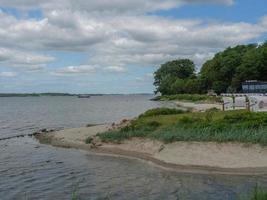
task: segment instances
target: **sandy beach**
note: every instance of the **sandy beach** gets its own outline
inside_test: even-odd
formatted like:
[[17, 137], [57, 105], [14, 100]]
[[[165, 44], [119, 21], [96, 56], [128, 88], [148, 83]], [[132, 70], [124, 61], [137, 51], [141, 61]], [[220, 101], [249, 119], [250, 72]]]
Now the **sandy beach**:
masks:
[[[41, 143], [45, 143], [60, 147], [81, 149], [93, 153], [117, 156], [125, 156], [130, 158], [141, 159], [165, 168], [177, 170], [182, 172], [197, 173], [233, 174], [240, 175], [260, 175], [267, 174], [267, 148], [257, 145], [253, 145], [233, 143], [222, 143], [222, 144], [210, 142], [178, 142], [167, 144], [154, 140], [138, 138], [123, 141], [119, 144], [109, 143], [104, 143], [97, 139], [96, 134], [109, 130], [112, 125], [106, 124], [91, 127], [68, 129], [60, 131], [36, 135], [36, 137]], [[94, 144], [86, 144], [85, 141], [89, 137], [94, 137]]]
[[173, 101], [176, 106], [188, 109], [191, 109], [196, 112], [203, 112], [207, 110], [212, 108], [216, 108], [220, 110], [222, 110], [222, 105], [219, 103], [197, 103], [193, 102], [179, 101]]

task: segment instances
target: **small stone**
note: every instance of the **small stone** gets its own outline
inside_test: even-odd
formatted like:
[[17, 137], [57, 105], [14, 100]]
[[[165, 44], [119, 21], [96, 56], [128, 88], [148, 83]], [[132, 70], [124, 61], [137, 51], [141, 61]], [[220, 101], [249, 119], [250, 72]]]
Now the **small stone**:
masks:
[[166, 147], [163, 145], [161, 145], [158, 151], [159, 152], [160, 152]]

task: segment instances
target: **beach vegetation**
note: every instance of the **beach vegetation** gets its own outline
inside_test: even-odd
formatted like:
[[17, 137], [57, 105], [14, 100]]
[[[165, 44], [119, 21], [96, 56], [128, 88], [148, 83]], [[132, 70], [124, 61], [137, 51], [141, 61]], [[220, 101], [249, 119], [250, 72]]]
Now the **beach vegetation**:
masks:
[[220, 102], [222, 101], [221, 97], [214, 96], [210, 96], [201, 94], [177, 94], [173, 95], [167, 95], [157, 96], [151, 100], [160, 101], [175, 101], [173, 100], [180, 101], [199, 102], [204, 102], [211, 103]]
[[253, 113], [246, 111], [233, 111], [223, 112], [215, 110], [210, 110], [203, 113], [183, 113], [168, 115], [142, 115], [131, 123], [130, 125], [119, 130], [113, 130], [98, 135], [102, 140], [110, 142], [115, 141], [119, 141], [135, 137], [140, 137], [154, 139], [169, 143], [179, 141], [213, 142], [235, 142], [255, 144], [267, 145], [267, 113]]
[[252, 194], [248, 197], [244, 198], [238, 198], [241, 200], [267, 200], [267, 192], [260, 188], [259, 188], [257, 184], [256, 185], [253, 190]]
[[148, 117], [152, 116], [165, 115], [169, 115], [178, 114], [185, 113], [186, 111], [178, 109], [169, 108], [161, 107], [163, 108], [159, 108], [151, 109], [140, 115], [140, 117]]
[[88, 137], [87, 139], [86, 137], [85, 143], [87, 144], [91, 144], [93, 140], [93, 138], [92, 137]]

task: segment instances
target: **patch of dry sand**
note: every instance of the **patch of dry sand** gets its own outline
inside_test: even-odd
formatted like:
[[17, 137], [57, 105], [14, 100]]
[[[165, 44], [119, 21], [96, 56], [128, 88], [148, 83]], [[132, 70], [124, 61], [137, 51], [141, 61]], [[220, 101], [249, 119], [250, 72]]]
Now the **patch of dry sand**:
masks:
[[212, 108], [216, 108], [220, 110], [222, 110], [222, 105], [218, 103], [198, 103], [190, 102], [178, 101], [174, 101], [175, 104], [180, 107], [188, 108], [192, 109], [197, 112], [203, 112], [207, 110]]
[[69, 147], [92, 151], [92, 152], [99, 153], [121, 155], [129, 157], [137, 158], [153, 162], [164, 167], [190, 171], [195, 170], [203, 172], [220, 173], [249, 174], [267, 174], [267, 148], [256, 145], [249, 145], [234, 143], [224, 143], [220, 144], [212, 142], [177, 142], [169, 144], [165, 144], [159, 141], [139, 138], [134, 138], [124, 141], [120, 144], [108, 143], [101, 143], [93, 147], [89, 144], [85, 144], [86, 137], [93, 137], [98, 133], [104, 132], [110, 129], [112, 125], [100, 125], [86, 128], [82, 128], [68, 129], [43, 135], [39, 137], [40, 141], [45, 138], [49, 138], [49, 143], [55, 146]]

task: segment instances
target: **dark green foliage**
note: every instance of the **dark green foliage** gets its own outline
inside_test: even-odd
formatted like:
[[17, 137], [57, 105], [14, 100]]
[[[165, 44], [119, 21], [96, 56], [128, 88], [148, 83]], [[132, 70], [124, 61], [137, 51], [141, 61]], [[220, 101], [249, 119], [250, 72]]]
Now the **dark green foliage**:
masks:
[[204, 63], [199, 74], [195, 74], [195, 66], [193, 62], [187, 59], [176, 60], [163, 64], [155, 73], [155, 80], [154, 84], [156, 87], [156, 92], [159, 92], [163, 95], [182, 94], [187, 93], [191, 94], [198, 93], [205, 93], [212, 88], [218, 94], [225, 92], [239, 92], [242, 90], [241, 86], [243, 81], [251, 80], [267, 81], [267, 42], [261, 45], [254, 44], [246, 45], [239, 45], [235, 47], [230, 47], [223, 51], [218, 53], [210, 60]]
[[[186, 83], [188, 79], [193, 79], [195, 76], [195, 66], [193, 62], [191, 60], [187, 59], [179, 59], [181, 60], [177, 60], [171, 61], [161, 65], [161, 67], [154, 73], [154, 77], [155, 79], [154, 84], [156, 87], [156, 92], [160, 92], [163, 94], [169, 94], [186, 93], [185, 89]], [[198, 84], [192, 81], [188, 85], [196, 85]]]
[[93, 138], [89, 137], [87, 138], [86, 138], [85, 142], [86, 144], [90, 144], [93, 140]]
[[253, 200], [267, 200], [267, 192], [266, 192], [261, 189], [260, 190], [257, 184], [256, 187], [254, 189], [253, 193], [250, 198], [248, 198], [246, 199]]
[[175, 95], [165, 95], [156, 97], [154, 100], [169, 100], [167, 101], [176, 100], [184, 101], [199, 102], [220, 102], [221, 100], [221, 98], [219, 97], [204, 95], [196, 94], [177, 94]]
[[211, 108], [205, 111], [208, 112], [219, 112], [221, 110], [215, 107], [214, 107], [212, 108]]
[[266, 63], [267, 53], [267, 47], [266, 43], [262, 45], [251, 44], [249, 45], [239, 45], [232, 48], [228, 48], [224, 51], [216, 54], [213, 59], [206, 62], [203, 66], [200, 72], [200, 78], [202, 82], [205, 89], [214, 89], [216, 93], [229, 92], [237, 92], [241, 91], [241, 82], [248, 80], [260, 80], [262, 81], [267, 80], [267, 67]]
[[185, 113], [185, 111], [176, 109], [166, 108], [154, 108], [156, 109], [152, 109], [145, 112], [144, 114], [140, 115], [140, 117], [147, 117], [151, 116], [164, 115], [169, 115], [178, 114]]
[[150, 122], [138, 124], [134, 122], [130, 125], [125, 127], [120, 130], [111, 131], [99, 134], [97, 135], [105, 142], [114, 141], [118, 142], [122, 140], [127, 139], [134, 137], [145, 137], [149, 134], [157, 129], [157, 128], [162, 125], [159, 122], [155, 121], [148, 121]]

